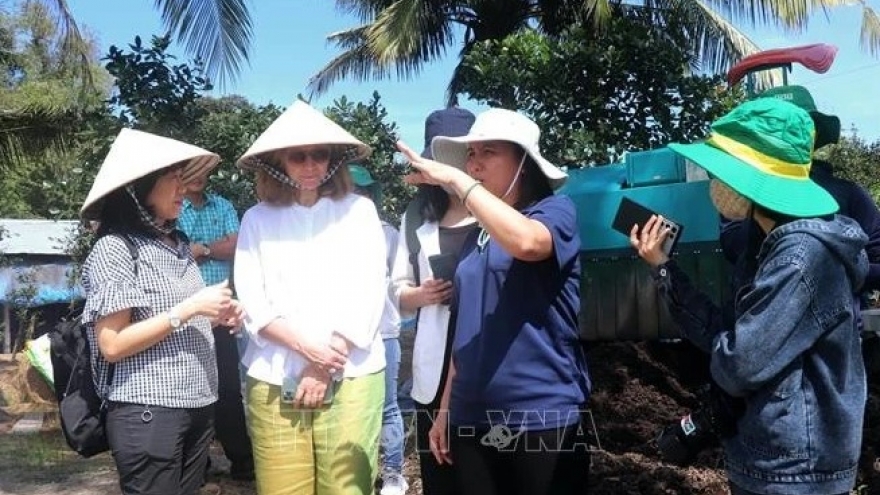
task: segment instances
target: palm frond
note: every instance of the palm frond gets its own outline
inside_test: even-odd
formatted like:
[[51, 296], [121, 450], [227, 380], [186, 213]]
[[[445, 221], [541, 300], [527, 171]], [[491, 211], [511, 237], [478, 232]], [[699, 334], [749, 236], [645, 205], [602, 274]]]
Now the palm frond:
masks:
[[[654, 0], [647, 3], [660, 17], [668, 9], [676, 9], [685, 15], [687, 29], [686, 36], [690, 41], [689, 49], [692, 54], [692, 65], [695, 70], [715, 74], [723, 74], [735, 63], [747, 56], [761, 51], [760, 47], [708, 3], [703, 0]], [[782, 83], [781, 72], [777, 70], [759, 72], [756, 83], [758, 89], [771, 87]]]
[[76, 67], [83, 82], [83, 91], [90, 91], [95, 89], [91, 65], [91, 55], [88, 41], [83, 36], [66, 0], [48, 0], [44, 5], [51, 10], [53, 16], [57, 21], [59, 31], [60, 45], [62, 53], [71, 54], [78, 62]]
[[613, 14], [614, 10], [614, 6], [610, 0], [583, 0], [583, 8], [588, 21], [590, 22], [595, 29], [601, 29], [603, 26], [607, 25]]
[[308, 89], [312, 96], [323, 94], [334, 82], [350, 76], [356, 80], [375, 80], [389, 78], [394, 72], [400, 80], [416, 76], [425, 64], [444, 54], [446, 47], [453, 42], [451, 23], [443, 9], [446, 2], [426, 0], [395, 0], [371, 22], [358, 27], [334, 33], [328, 36], [328, 42], [343, 50], [343, 53], [333, 59], [309, 80]]
[[863, 12], [860, 36], [860, 45], [862, 49], [866, 49], [870, 52], [872, 56], [876, 56], [880, 55], [880, 16], [872, 9], [863, 3]]
[[64, 119], [50, 120], [40, 114], [30, 114], [19, 112], [4, 111], [0, 116], [0, 170], [7, 172], [13, 169], [21, 163], [44, 153], [48, 150], [55, 150], [61, 152], [67, 149], [67, 137], [70, 133], [65, 131], [67, 121]]
[[392, 5], [397, 0], [336, 0], [336, 8], [340, 11], [357, 16], [362, 22], [370, 21], [376, 18], [380, 12]]
[[389, 78], [391, 74], [390, 67], [379, 64], [366, 44], [365, 31], [370, 26], [362, 26], [334, 33], [328, 36], [328, 40], [345, 49], [343, 53], [334, 58], [309, 80], [307, 89], [311, 98], [326, 92], [332, 84], [350, 76], [356, 80], [363, 80], [372, 79], [377, 80]]
[[380, 64], [394, 63], [399, 66], [398, 75], [405, 77], [412, 73], [413, 66], [428, 62], [444, 54], [446, 48], [453, 40], [451, 29], [444, 12], [431, 8], [437, 5], [419, 0], [398, 0], [381, 12], [365, 33], [367, 44]]
[[243, 63], [248, 61], [253, 35], [253, 27], [246, 0], [154, 0], [156, 8], [160, 10], [163, 23], [168, 30], [174, 32], [177, 38], [182, 41], [187, 52], [199, 58], [205, 65], [206, 74], [219, 82], [221, 86], [237, 77]]

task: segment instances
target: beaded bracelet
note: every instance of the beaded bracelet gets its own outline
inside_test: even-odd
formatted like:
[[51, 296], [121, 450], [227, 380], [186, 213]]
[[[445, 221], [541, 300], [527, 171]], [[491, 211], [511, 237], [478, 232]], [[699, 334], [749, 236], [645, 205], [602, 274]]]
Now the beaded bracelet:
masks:
[[473, 190], [478, 186], [480, 186], [483, 184], [479, 181], [476, 181], [468, 187], [465, 191], [462, 197], [462, 204], [466, 206], [466, 202], [468, 197]]

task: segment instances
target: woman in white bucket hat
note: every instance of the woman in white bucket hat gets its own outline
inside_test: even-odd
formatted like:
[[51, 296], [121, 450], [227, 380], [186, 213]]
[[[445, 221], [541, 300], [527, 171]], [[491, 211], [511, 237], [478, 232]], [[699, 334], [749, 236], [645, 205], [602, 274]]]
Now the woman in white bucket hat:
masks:
[[218, 155], [178, 141], [124, 128], [113, 144], [80, 211], [84, 220], [100, 222], [96, 240], [83, 266], [82, 282], [86, 300], [83, 312], [99, 394], [108, 401], [107, 428], [109, 442], [118, 471], [122, 493], [196, 494], [204, 481], [210, 441], [213, 436], [213, 405], [217, 398], [217, 372], [212, 324], [239, 325], [240, 307], [232, 300], [228, 282], [206, 288], [185, 237], [175, 227], [187, 180], [215, 167], [219, 160]]
[[478, 115], [469, 133], [461, 137], [435, 137], [432, 143], [434, 161], [423, 158], [401, 143], [397, 145], [408, 157], [416, 171], [406, 179], [412, 183], [436, 184], [456, 193], [480, 224], [481, 230], [466, 241], [455, 275], [452, 309], [456, 316], [451, 363], [440, 408], [449, 411], [438, 415], [430, 435], [430, 447], [439, 463], [454, 462], [462, 494], [585, 494], [590, 461], [586, 441], [580, 426], [580, 412], [589, 397], [590, 385], [585, 359], [579, 344], [577, 318], [580, 305], [580, 242], [574, 204], [567, 197], [553, 195], [553, 190], [564, 182], [566, 174], [543, 157], [539, 147], [540, 130], [532, 120], [510, 110], [492, 109]]
[[247, 398], [249, 428], [254, 448], [257, 487], [260, 494], [371, 494], [377, 471], [379, 433], [382, 421], [385, 361], [383, 339], [378, 331], [386, 297], [386, 245], [380, 221], [372, 201], [354, 193], [348, 163], [367, 158], [371, 149], [305, 102], [297, 101], [263, 132], [238, 162], [244, 168], [256, 171], [260, 203], [246, 211], [241, 224], [235, 259], [235, 287], [249, 315], [244, 325], [251, 337], [242, 360], [248, 371]]

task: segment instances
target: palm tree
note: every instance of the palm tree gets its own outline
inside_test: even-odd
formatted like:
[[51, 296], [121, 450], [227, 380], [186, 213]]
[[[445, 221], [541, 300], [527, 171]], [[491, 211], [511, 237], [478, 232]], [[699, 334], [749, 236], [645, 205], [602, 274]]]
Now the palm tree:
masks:
[[[550, 34], [557, 34], [572, 22], [582, 22], [601, 30], [612, 15], [632, 9], [650, 9], [657, 13], [657, 28], [663, 29], [665, 12], [674, 12], [688, 20], [690, 45], [682, 48], [693, 54], [692, 65], [694, 69], [716, 73], [724, 71], [741, 58], [761, 49], [744, 35], [730, 19], [754, 24], [773, 25], [792, 31], [802, 30], [813, 11], [845, 5], [861, 5], [863, 12], [861, 44], [874, 55], [880, 54], [880, 19], [864, 0], [758, 0], [751, 2], [720, 0], [646, 0], [624, 3], [619, 0], [337, 0], [337, 8], [360, 17], [364, 24], [328, 35], [328, 40], [343, 51], [316, 74], [308, 83], [312, 94], [322, 94], [336, 81], [349, 77], [360, 80], [389, 78], [393, 73], [403, 80], [417, 75], [423, 66], [442, 56], [455, 44], [457, 32], [464, 32], [459, 54], [462, 58], [477, 42], [504, 38], [520, 29], [531, 28]], [[447, 89], [450, 97], [457, 92], [461, 65], [458, 65]]]
[[[237, 76], [243, 62], [248, 60], [253, 34], [252, 22], [246, 0], [154, 0], [155, 7], [159, 10], [164, 27], [184, 44], [185, 51], [204, 62], [207, 75], [222, 85]], [[60, 27], [62, 43], [67, 48], [79, 53], [83, 68], [88, 67], [88, 54], [83, 48], [86, 44], [66, 0], [40, 0], [52, 9]]]

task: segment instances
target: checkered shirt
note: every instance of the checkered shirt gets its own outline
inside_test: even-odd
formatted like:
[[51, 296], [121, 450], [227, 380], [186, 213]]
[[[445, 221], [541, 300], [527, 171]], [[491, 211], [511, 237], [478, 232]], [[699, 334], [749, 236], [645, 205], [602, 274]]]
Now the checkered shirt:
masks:
[[83, 265], [83, 284], [86, 300], [82, 318], [87, 330], [97, 391], [112, 401], [177, 408], [197, 408], [209, 405], [217, 400], [217, 368], [212, 329], [208, 319], [200, 316], [190, 319], [179, 329], [148, 349], [117, 362], [109, 391], [103, 390], [109, 366], [98, 351], [94, 326], [98, 319], [125, 309], [132, 309], [132, 322], [141, 321], [165, 312], [202, 288], [204, 284], [186, 243], [181, 242], [174, 248], [157, 239], [138, 234], [129, 234], [139, 255], [136, 271], [129, 248], [118, 235], [107, 235], [98, 240]]
[[[239, 229], [239, 221], [237, 213], [232, 204], [227, 200], [215, 194], [206, 194], [204, 204], [200, 207], [195, 206], [188, 199], [184, 200], [178, 220], [178, 228], [186, 234], [192, 242], [208, 245], [229, 235], [237, 233]], [[219, 283], [230, 278], [231, 262], [224, 260], [208, 259], [199, 266], [203, 278], [206, 284], [211, 285]]]

